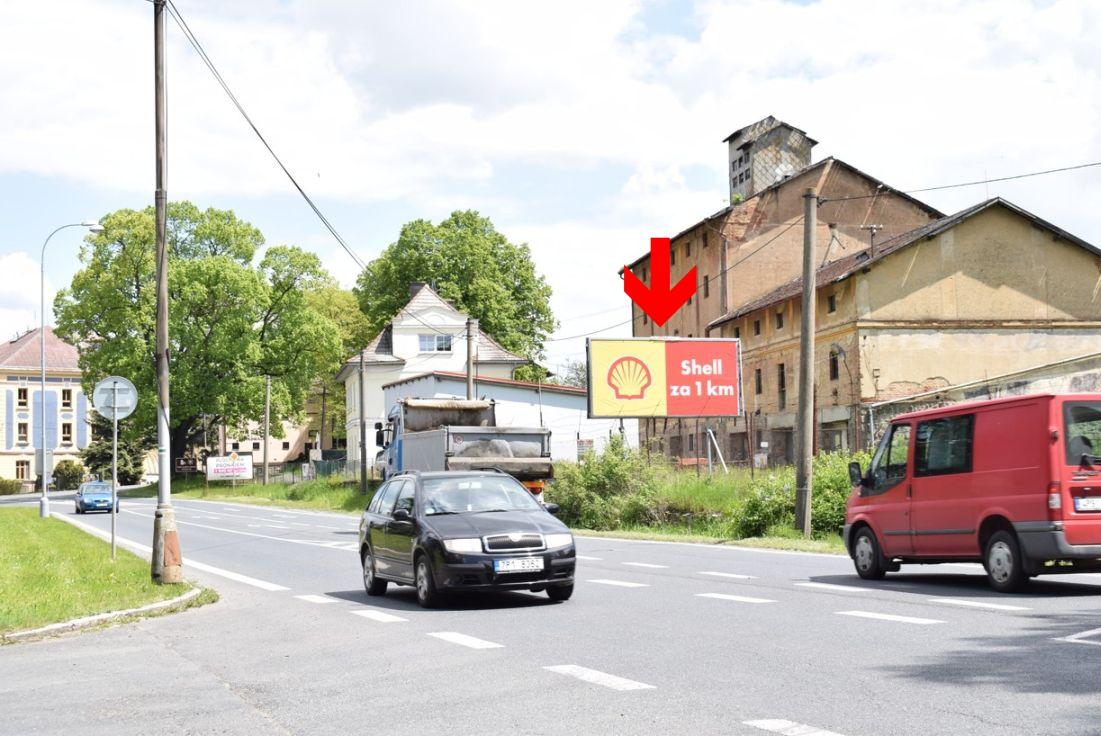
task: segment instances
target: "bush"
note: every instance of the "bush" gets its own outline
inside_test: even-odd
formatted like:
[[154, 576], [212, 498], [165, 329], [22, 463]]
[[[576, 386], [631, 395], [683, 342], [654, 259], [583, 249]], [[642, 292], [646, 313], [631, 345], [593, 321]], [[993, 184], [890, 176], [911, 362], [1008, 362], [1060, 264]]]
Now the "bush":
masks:
[[84, 476], [85, 471], [82, 465], [72, 460], [67, 459], [58, 463], [55, 467], [53, 473], [53, 478], [55, 482], [55, 486], [57, 490], [71, 490], [77, 488]]
[[22, 481], [0, 478], [0, 496], [5, 495], [11, 495], [19, 493], [22, 491]]
[[569, 525], [598, 530], [613, 530], [625, 525], [647, 524], [655, 519], [654, 471], [644, 461], [638, 452], [632, 449], [618, 436], [613, 436], [601, 455], [588, 454], [578, 463], [560, 462], [555, 469], [555, 480], [547, 495], [547, 501], [559, 503], [561, 519]]

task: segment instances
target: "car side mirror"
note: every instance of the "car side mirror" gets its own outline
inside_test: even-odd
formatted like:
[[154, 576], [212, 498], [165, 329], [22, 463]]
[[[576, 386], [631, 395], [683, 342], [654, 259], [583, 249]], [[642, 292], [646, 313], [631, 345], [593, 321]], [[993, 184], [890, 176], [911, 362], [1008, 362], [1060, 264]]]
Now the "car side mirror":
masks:
[[864, 481], [863, 474], [859, 463], [854, 461], [849, 464], [848, 468], [850, 480], [853, 486], [864, 486]]
[[395, 521], [411, 521], [412, 517], [410, 513], [407, 509], [403, 508], [399, 508], [394, 511], [391, 518]]
[[560, 506], [554, 502], [544, 504], [544, 507], [547, 512], [553, 515], [557, 515], [560, 510]]

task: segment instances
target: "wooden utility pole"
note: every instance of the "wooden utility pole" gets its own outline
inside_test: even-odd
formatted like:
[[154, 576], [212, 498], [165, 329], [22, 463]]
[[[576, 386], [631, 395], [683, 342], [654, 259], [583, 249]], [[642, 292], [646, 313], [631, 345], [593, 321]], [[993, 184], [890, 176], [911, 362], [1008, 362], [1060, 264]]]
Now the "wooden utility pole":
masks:
[[270, 409], [271, 387], [271, 380], [270, 375], [265, 375], [265, 397], [264, 412], [263, 433], [264, 437], [263, 456], [263, 484], [268, 485], [270, 476], [269, 473], [269, 451], [270, 429]]
[[155, 188], [156, 290], [156, 370], [158, 391], [157, 429], [158, 451], [158, 500], [154, 518], [154, 533], [151, 562], [152, 581], [159, 583], [179, 583], [183, 581], [182, 560], [174, 512], [171, 503], [171, 481], [169, 412], [170, 400], [169, 389], [167, 251], [166, 227], [167, 207], [166, 176], [166, 114], [164, 49], [165, 43], [165, 0], [153, 0], [154, 16], [155, 110], [155, 159], [156, 179]]
[[803, 281], [800, 344], [800, 365], [796, 449], [796, 528], [809, 537], [811, 530], [811, 506], [814, 442], [814, 359], [816, 282], [815, 263], [816, 248], [815, 241], [818, 198], [816, 188], [810, 187], [804, 193], [804, 234], [802, 275]]

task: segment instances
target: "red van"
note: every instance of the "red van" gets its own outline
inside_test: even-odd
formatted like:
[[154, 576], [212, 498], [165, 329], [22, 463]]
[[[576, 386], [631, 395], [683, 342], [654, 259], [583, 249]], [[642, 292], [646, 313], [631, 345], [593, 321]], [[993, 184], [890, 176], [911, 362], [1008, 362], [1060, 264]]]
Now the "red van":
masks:
[[896, 416], [880, 442], [866, 475], [855, 462], [849, 469], [854, 488], [847, 503], [844, 539], [859, 576], [877, 580], [903, 563], [982, 561], [994, 589], [1011, 592], [1035, 575], [1101, 569], [1101, 455], [1101, 416], [1101, 394], [1081, 395], [1033, 395], [957, 405]]

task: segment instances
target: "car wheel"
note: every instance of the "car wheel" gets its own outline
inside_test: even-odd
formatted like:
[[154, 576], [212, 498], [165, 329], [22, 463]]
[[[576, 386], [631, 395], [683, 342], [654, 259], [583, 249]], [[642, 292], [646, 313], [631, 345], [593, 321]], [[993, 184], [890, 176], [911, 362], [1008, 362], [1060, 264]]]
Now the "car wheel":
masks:
[[421, 555], [416, 565], [415, 578], [418, 603], [425, 608], [434, 608], [439, 604], [440, 596], [436, 588], [427, 557]]
[[997, 531], [988, 540], [984, 554], [984, 563], [991, 586], [999, 592], [1012, 592], [1018, 589], [1027, 581], [1019, 546], [1015, 535], [1007, 531]]
[[572, 583], [568, 585], [553, 586], [548, 587], [546, 591], [549, 598], [553, 601], [566, 601], [571, 597], [575, 586]]
[[362, 557], [363, 575], [363, 582], [366, 593], [370, 596], [380, 596], [385, 594], [388, 586], [388, 581], [377, 578], [375, 572], [373, 558], [369, 548], [364, 550]]
[[886, 569], [882, 555], [874, 533], [869, 527], [862, 527], [857, 533], [853, 542], [852, 555], [857, 573], [863, 579], [872, 580], [883, 579]]

